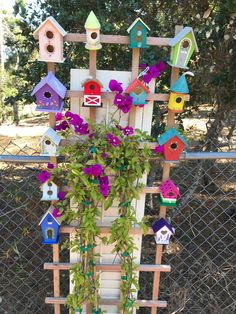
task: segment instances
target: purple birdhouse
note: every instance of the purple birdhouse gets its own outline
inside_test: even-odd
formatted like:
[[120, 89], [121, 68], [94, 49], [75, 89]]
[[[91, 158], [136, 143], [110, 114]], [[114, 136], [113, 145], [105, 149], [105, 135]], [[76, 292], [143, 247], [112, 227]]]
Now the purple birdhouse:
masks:
[[51, 112], [61, 112], [64, 103], [63, 100], [65, 97], [67, 89], [66, 88], [55, 76], [52, 72], [49, 72], [47, 76], [40, 81], [35, 87], [31, 95], [31, 96], [36, 95], [36, 111]]
[[169, 244], [170, 236], [174, 234], [174, 229], [165, 221], [166, 220], [162, 218], [157, 221], [156, 221], [152, 227], [155, 235], [155, 239], [157, 244]]
[[175, 205], [177, 200], [180, 196], [179, 188], [177, 187], [176, 186], [172, 180], [168, 179], [161, 183], [160, 188], [160, 202], [162, 206], [168, 206], [170, 207]]

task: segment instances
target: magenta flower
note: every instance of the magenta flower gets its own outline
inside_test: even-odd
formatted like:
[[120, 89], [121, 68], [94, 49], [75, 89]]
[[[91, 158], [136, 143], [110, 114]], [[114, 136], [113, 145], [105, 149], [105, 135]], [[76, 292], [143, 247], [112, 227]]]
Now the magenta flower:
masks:
[[102, 166], [98, 164], [95, 164], [89, 167], [84, 168], [83, 170], [85, 174], [91, 175], [97, 177], [95, 176], [99, 176], [101, 175], [103, 170]]
[[50, 179], [50, 175], [48, 171], [42, 171], [37, 177], [38, 180], [42, 182], [40, 183], [44, 183]]
[[104, 151], [101, 155], [103, 159], [106, 159], [107, 155]]
[[156, 64], [156, 68], [161, 72], [165, 70], [166, 68], [166, 63], [164, 61], [160, 61], [160, 62]]
[[114, 102], [115, 105], [118, 105], [119, 108], [119, 105], [123, 105], [125, 100], [123, 96], [123, 95], [118, 93], [118, 94], [115, 95]]
[[54, 208], [52, 212], [53, 217], [57, 218], [62, 216], [64, 214], [64, 210], [60, 213], [58, 209], [56, 208]]
[[48, 169], [53, 169], [54, 168], [54, 164], [50, 163], [48, 163], [47, 166]]
[[65, 193], [63, 191], [59, 191], [61, 192], [58, 192], [58, 197], [60, 201], [64, 200], [65, 198]]
[[57, 114], [56, 112], [55, 119], [57, 121], [58, 121], [62, 120], [63, 116], [62, 117], [62, 113], [58, 112]]
[[152, 78], [152, 75], [148, 72], [147, 73], [143, 75], [143, 81], [148, 84], [148, 82], [149, 84]]
[[100, 177], [99, 180], [100, 185], [109, 185], [109, 180], [108, 176], [102, 176], [104, 177]]
[[158, 154], [162, 154], [164, 149], [164, 147], [160, 145], [159, 145], [154, 148], [154, 152]]
[[92, 134], [89, 134], [89, 138], [92, 139], [94, 137], [94, 133], [90, 133]]
[[160, 72], [156, 66], [150, 66], [149, 71], [149, 72], [152, 77], [153, 78], [157, 78], [160, 74]]
[[139, 67], [141, 70], [145, 70], [146, 69], [148, 65], [144, 63], [141, 63], [139, 66]]
[[140, 104], [139, 106], [138, 104], [138, 107], [143, 108], [144, 106], [144, 104]]
[[77, 114], [74, 114], [70, 121], [70, 124], [76, 126], [81, 125], [83, 123], [83, 119]]
[[80, 133], [81, 135], [85, 135], [89, 133], [88, 128], [88, 123], [84, 123], [79, 125], [77, 127], [77, 124], [74, 128], [74, 129], [76, 133]]
[[120, 139], [118, 137], [114, 136], [110, 133], [108, 133], [107, 136], [108, 142], [114, 147], [115, 147], [119, 146], [120, 142]]
[[74, 115], [72, 112], [68, 111], [65, 113], [65, 117], [69, 119], [73, 117]]
[[123, 128], [123, 130], [122, 130], [124, 135], [126, 136], [134, 134], [134, 130], [133, 127], [125, 126], [127, 127]]
[[104, 196], [102, 197], [107, 198], [109, 191], [109, 186], [107, 185], [100, 185], [100, 193]]
[[122, 83], [117, 82], [119, 81], [114, 80], [110, 80], [109, 85], [109, 89], [114, 92], [122, 93], [123, 92], [123, 88], [121, 87]]
[[62, 130], [62, 126], [63, 125], [59, 124], [55, 126], [54, 129], [56, 131], [61, 131]]

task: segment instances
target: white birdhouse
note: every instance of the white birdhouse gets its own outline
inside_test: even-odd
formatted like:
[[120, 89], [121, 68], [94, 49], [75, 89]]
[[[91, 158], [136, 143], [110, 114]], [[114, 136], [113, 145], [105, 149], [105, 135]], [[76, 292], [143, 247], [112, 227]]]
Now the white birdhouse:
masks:
[[100, 30], [101, 26], [96, 16], [93, 11], [91, 11], [85, 23], [86, 35], [86, 43], [85, 48], [89, 50], [98, 50], [102, 48], [102, 46], [100, 43]]
[[157, 244], [169, 244], [170, 236], [174, 234], [174, 229], [162, 218], [157, 221], [156, 221], [152, 227], [155, 235], [155, 239]]
[[34, 37], [39, 40], [39, 61], [50, 62], [56, 62], [60, 63], [64, 62], [63, 51], [63, 38], [67, 33], [53, 17], [49, 17], [38, 27], [34, 33]]
[[58, 195], [59, 188], [58, 187], [54, 182], [50, 181], [47, 181], [41, 185], [41, 189], [43, 193], [43, 195], [41, 199], [43, 201], [55, 201], [59, 200]]
[[41, 152], [40, 155], [43, 156], [57, 156], [57, 148], [61, 140], [60, 136], [51, 128], [49, 128], [43, 135], [40, 141], [41, 148]]

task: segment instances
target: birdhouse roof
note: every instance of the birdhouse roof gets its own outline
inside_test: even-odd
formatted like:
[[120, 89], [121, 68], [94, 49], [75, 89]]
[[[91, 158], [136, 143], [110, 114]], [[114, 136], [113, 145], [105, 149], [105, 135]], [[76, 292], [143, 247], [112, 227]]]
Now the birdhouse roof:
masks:
[[41, 23], [37, 29], [35, 30], [34, 35], [35, 38], [38, 39], [38, 33], [41, 28], [46, 24], [46, 22], [50, 21], [53, 26], [57, 29], [60, 34], [64, 37], [67, 33], [55, 19], [51, 16], [49, 17], [48, 17], [45, 21]]
[[171, 84], [170, 90], [173, 92], [187, 94], [189, 94], [189, 90], [187, 82], [185, 76], [185, 74], [182, 75], [178, 78], [172, 86]]
[[184, 137], [174, 128], [171, 128], [169, 129], [159, 137], [158, 136], [157, 142], [158, 140], [159, 145], [163, 145], [167, 142], [172, 138], [175, 136], [176, 136], [186, 145], [184, 146], [188, 146], [188, 144]]
[[196, 52], [198, 52], [199, 51], [195, 37], [193, 30], [191, 27], [184, 27], [177, 35], [168, 42], [168, 45], [172, 47], [176, 45], [180, 40], [190, 32], [191, 32], [193, 39], [193, 40], [195, 47]]
[[171, 224], [168, 224], [164, 218], [162, 218], [160, 219], [154, 223], [152, 227], [154, 232], [155, 233], [162, 229], [165, 225], [173, 235], [174, 231], [170, 225]]
[[141, 86], [143, 90], [147, 92], [148, 93], [150, 93], [150, 91], [139, 79], [135, 79], [126, 89], [125, 92], [128, 93], [132, 92], [135, 87], [137, 86]]
[[56, 77], [52, 72], [49, 72], [46, 77], [43, 78], [34, 88], [31, 94], [32, 97], [35, 94], [43, 87], [47, 84], [63, 99], [65, 97], [67, 89], [66, 88]]
[[166, 180], [160, 184], [160, 192], [163, 193], [164, 193], [170, 190], [174, 193], [177, 195], [175, 196], [180, 196], [180, 193], [178, 188], [171, 179], [168, 179]]
[[101, 27], [101, 26], [96, 16], [93, 11], [91, 11], [86, 20], [85, 25], [84, 24], [85, 29], [100, 29]]
[[145, 24], [141, 18], [137, 18], [129, 27], [127, 30], [128, 34], [129, 33], [131, 29], [135, 26], [135, 25], [139, 20], [150, 32], [150, 28]]
[[90, 82], [94, 82], [98, 84], [102, 89], [103, 85], [100, 81], [96, 79], [89, 78], [85, 80], [81, 83], [82, 87], [85, 87], [83, 86]]
[[52, 213], [53, 213], [54, 207], [52, 204], [47, 211], [43, 216], [39, 223], [40, 226], [44, 220], [47, 216], [49, 214], [55, 221], [58, 225], [61, 225], [61, 218], [59, 217], [55, 218], [57, 217], [54, 217]]
[[61, 140], [60, 136], [58, 135], [56, 131], [51, 128], [49, 128], [43, 135], [41, 139], [40, 140], [40, 144], [47, 135], [56, 145], [60, 145], [59, 144]]

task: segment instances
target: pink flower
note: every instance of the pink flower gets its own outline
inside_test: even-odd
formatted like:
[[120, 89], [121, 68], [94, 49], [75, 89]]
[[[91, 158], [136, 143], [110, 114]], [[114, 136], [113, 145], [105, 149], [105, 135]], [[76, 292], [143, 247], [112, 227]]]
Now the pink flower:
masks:
[[109, 185], [109, 180], [108, 176], [102, 176], [104, 177], [100, 177], [99, 180], [100, 185]]
[[107, 185], [100, 185], [100, 193], [104, 196], [102, 197], [107, 198], [109, 191], [109, 186]]
[[123, 105], [124, 104], [124, 100], [125, 100], [122, 94], [116, 94], [114, 100], [114, 104], [120, 106], [118, 105]]
[[120, 139], [118, 137], [114, 136], [110, 133], [108, 133], [107, 136], [108, 142], [114, 147], [115, 147], [119, 146], [120, 142]]
[[141, 63], [139, 66], [139, 67], [141, 70], [145, 70], [146, 69], [148, 65], [144, 63]]
[[53, 169], [54, 168], [54, 164], [50, 163], [48, 163], [47, 166], [48, 169]]
[[114, 92], [117, 91], [115, 92], [121, 93], [123, 92], [123, 88], [121, 87], [122, 83], [117, 82], [119, 81], [114, 80], [110, 80], [109, 85], [109, 89]]
[[154, 152], [158, 154], [162, 154], [164, 149], [163, 146], [159, 145], [154, 148]]
[[80, 133], [82, 135], [88, 134], [89, 130], [88, 132], [88, 123], [84, 123], [79, 125], [77, 127], [77, 124], [74, 128], [74, 129], [76, 133]]
[[62, 117], [62, 113], [58, 112], [60, 113], [56, 113], [55, 118], [56, 121], [58, 121], [62, 120], [63, 116]]
[[50, 179], [50, 173], [49, 175], [48, 171], [42, 171], [37, 177], [38, 180], [42, 182], [40, 183], [44, 183]]
[[89, 136], [90, 140], [91, 139], [94, 137], [94, 133], [90, 133]]
[[124, 130], [122, 130], [124, 135], [126, 136], [131, 135], [135, 132], [134, 131], [133, 127], [126, 126], [126, 127], [122, 129]]
[[99, 176], [101, 175], [103, 170], [102, 166], [98, 164], [95, 164], [89, 167], [84, 168], [83, 170], [85, 174], [91, 175], [97, 177], [95, 176]]
[[63, 191], [59, 191], [61, 192], [58, 192], [58, 197], [60, 201], [64, 200], [65, 198], [65, 193]]
[[70, 121], [70, 124], [76, 126], [81, 125], [83, 123], [83, 119], [77, 114], [74, 114]]
[[139, 106], [138, 104], [138, 107], [143, 108], [144, 106], [144, 104], [140, 104]]
[[65, 113], [65, 117], [69, 119], [73, 117], [74, 114], [72, 112], [68, 111]]
[[166, 65], [164, 61], [160, 61], [160, 62], [156, 64], [156, 68], [161, 72], [165, 70], [166, 69]]
[[64, 210], [60, 213], [58, 209], [56, 208], [54, 208], [52, 213], [53, 217], [57, 218], [62, 216], [64, 214]]
[[101, 155], [103, 159], [106, 159], [107, 155], [104, 151]]
[[147, 73], [143, 75], [143, 81], [148, 84], [148, 82], [149, 84], [152, 78], [152, 75], [151, 74], [147, 72]]
[[159, 76], [160, 72], [156, 66], [150, 66], [149, 71], [149, 72], [152, 77], [153, 78], [157, 78]]

